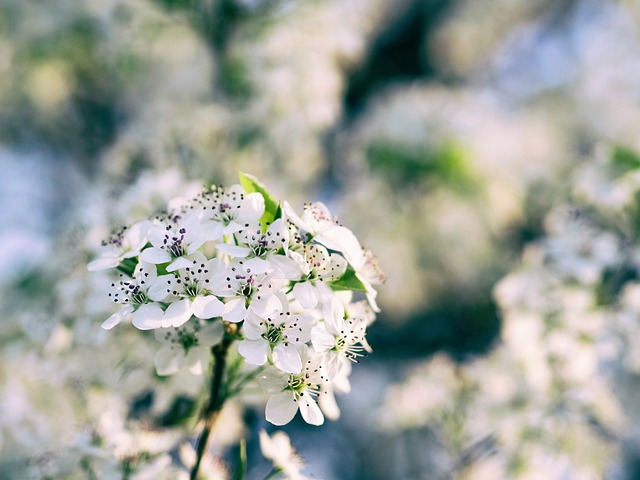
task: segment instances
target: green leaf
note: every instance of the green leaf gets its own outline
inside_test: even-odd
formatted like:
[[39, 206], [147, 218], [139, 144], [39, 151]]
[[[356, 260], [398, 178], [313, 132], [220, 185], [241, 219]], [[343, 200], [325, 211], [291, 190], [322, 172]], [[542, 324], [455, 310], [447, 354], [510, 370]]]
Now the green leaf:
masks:
[[122, 260], [120, 264], [116, 267], [119, 271], [132, 278], [138, 263], [137, 257], [134, 258], [127, 258]]
[[246, 476], [247, 465], [246, 442], [244, 438], [240, 440], [238, 456], [237, 467], [234, 474], [234, 480], [244, 480]]
[[621, 175], [640, 168], [640, 156], [633, 150], [627, 147], [620, 145], [615, 145], [612, 152], [611, 159], [613, 167], [616, 169], [618, 174]]
[[247, 193], [259, 193], [263, 196], [265, 204], [265, 210], [260, 220], [262, 227], [266, 232], [266, 227], [276, 219], [281, 217], [281, 213], [280, 202], [273, 197], [262, 183], [253, 175], [238, 171], [240, 183]]
[[340, 279], [330, 282], [328, 282], [330, 287], [334, 290], [346, 290], [366, 292], [366, 288], [364, 284], [360, 281], [356, 275], [355, 271], [349, 266]]

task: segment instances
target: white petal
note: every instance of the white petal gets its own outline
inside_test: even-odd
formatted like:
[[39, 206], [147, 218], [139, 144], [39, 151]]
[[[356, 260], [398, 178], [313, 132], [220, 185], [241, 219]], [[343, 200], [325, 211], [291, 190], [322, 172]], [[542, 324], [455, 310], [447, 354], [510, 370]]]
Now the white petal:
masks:
[[308, 282], [296, 283], [292, 291], [294, 298], [305, 308], [313, 308], [317, 305], [318, 301], [318, 294], [316, 288], [311, 283], [307, 281]]
[[185, 299], [173, 303], [168, 307], [164, 314], [162, 322], [162, 327], [168, 327], [172, 326], [177, 327], [182, 325], [190, 319], [192, 315], [192, 301]]
[[280, 370], [277, 367], [273, 366], [265, 370], [259, 378], [258, 377], [259, 384], [262, 390], [267, 393], [280, 393], [288, 386], [288, 382], [290, 375]]
[[126, 305], [121, 308], [102, 323], [101, 327], [106, 330], [109, 330], [120, 323], [128, 317], [134, 310], [132, 306]]
[[155, 301], [162, 301], [170, 294], [171, 288], [170, 289], [171, 283], [177, 278], [173, 275], [162, 275], [157, 277], [155, 281], [152, 283], [147, 292], [149, 298]]
[[298, 374], [302, 369], [302, 365], [299, 353], [292, 343], [287, 346], [280, 344], [275, 347], [272, 356], [275, 365], [282, 370], [292, 374]]
[[147, 219], [134, 224], [125, 231], [124, 242], [134, 253], [135, 257], [147, 242], [147, 238], [151, 224]]
[[155, 247], [151, 247], [144, 250], [140, 253], [140, 260], [154, 264], [160, 264], [168, 262], [172, 259], [171, 255], [166, 251], [162, 249]]
[[171, 375], [177, 373], [185, 362], [185, 353], [182, 348], [174, 349], [168, 346], [162, 348], [156, 353], [154, 361], [157, 374], [161, 376]]
[[260, 258], [255, 257], [244, 261], [243, 266], [247, 272], [253, 274], [253, 275], [262, 274], [266, 272], [271, 268], [271, 264], [267, 261]]
[[282, 305], [280, 301], [277, 296], [273, 295], [266, 295], [260, 295], [259, 294], [260, 298], [252, 298], [250, 306], [249, 305], [250, 310], [260, 317], [267, 318], [276, 314], [282, 311]]
[[345, 313], [343, 304], [334, 297], [329, 302], [325, 303], [323, 310], [324, 319], [327, 331], [334, 334], [338, 334], [344, 329], [344, 317]]
[[220, 316], [224, 310], [225, 305], [216, 297], [212, 295], [206, 296], [198, 296], [193, 300], [192, 309], [194, 315], [201, 319], [208, 319]]
[[120, 262], [120, 260], [118, 256], [112, 252], [104, 252], [107, 254], [104, 254], [98, 258], [90, 262], [87, 266], [88, 271], [98, 271], [117, 267]]
[[260, 338], [266, 331], [265, 325], [263, 319], [251, 313], [250, 313], [245, 320], [245, 322], [243, 325], [243, 330], [246, 338], [250, 340], [256, 340]]
[[149, 227], [148, 234], [148, 239], [151, 244], [155, 247], [160, 247], [164, 244], [164, 240], [166, 232], [166, 225], [159, 223], [154, 223]]
[[308, 392], [306, 392], [300, 396], [299, 400], [298, 400], [300, 411], [304, 420], [309, 424], [318, 426], [324, 424], [324, 417], [318, 405]]
[[255, 192], [246, 195], [245, 200], [245, 204], [243, 209], [243, 216], [257, 220], [263, 215], [265, 209], [265, 205], [264, 198], [261, 193]]
[[167, 272], [173, 272], [177, 270], [192, 266], [194, 262], [190, 259], [186, 257], [178, 257], [166, 267]]
[[202, 375], [208, 365], [209, 359], [209, 353], [207, 349], [202, 347], [192, 347], [188, 352], [186, 356], [186, 364], [190, 372], [195, 375]]
[[361, 245], [353, 233], [346, 227], [334, 224], [333, 226], [325, 231], [321, 234], [315, 237], [316, 240], [332, 250], [340, 251], [353, 267], [357, 269], [363, 265], [366, 260]]
[[249, 340], [245, 339], [238, 344], [238, 352], [245, 358], [248, 363], [255, 365], [261, 365], [265, 364], [267, 360], [268, 342], [262, 339], [258, 340]]
[[340, 410], [337, 404], [333, 391], [330, 390], [320, 395], [318, 400], [320, 405], [321, 409], [325, 416], [332, 420], [337, 420], [340, 416]]
[[334, 335], [328, 332], [324, 325], [318, 325], [311, 330], [311, 338], [312, 344], [315, 350], [320, 353], [324, 352], [331, 349], [335, 346], [335, 339]]
[[245, 258], [250, 254], [251, 250], [247, 247], [243, 247], [224, 243], [221, 243], [215, 246], [219, 251], [228, 255], [234, 258]]
[[162, 309], [158, 305], [152, 304], [147, 304], [145, 305], [141, 305], [135, 312], [132, 318], [132, 322], [135, 327], [141, 330], [147, 330], [160, 328], [162, 325], [162, 320], [164, 313]]
[[222, 321], [217, 321], [213, 322], [208, 322], [202, 327], [198, 333], [198, 339], [201, 345], [209, 347], [217, 344], [223, 339], [224, 333], [224, 325]]
[[245, 305], [245, 298], [237, 298], [227, 302], [224, 306], [224, 310], [222, 316], [224, 320], [236, 323], [241, 321], [245, 318], [247, 311]]
[[291, 280], [299, 278], [302, 272], [299, 263], [292, 259], [286, 256], [277, 254], [273, 254], [268, 257], [268, 261], [284, 275], [287, 279]]
[[271, 396], [267, 403], [265, 413], [266, 420], [277, 426], [281, 426], [290, 422], [294, 417], [297, 411], [298, 406], [294, 399], [293, 393], [289, 391]]

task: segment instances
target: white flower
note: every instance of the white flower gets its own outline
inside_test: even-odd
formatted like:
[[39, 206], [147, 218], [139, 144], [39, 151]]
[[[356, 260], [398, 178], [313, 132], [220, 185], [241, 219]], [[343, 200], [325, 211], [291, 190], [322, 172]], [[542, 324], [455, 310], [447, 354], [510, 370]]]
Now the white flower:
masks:
[[155, 355], [155, 364], [158, 375], [171, 375], [178, 372], [185, 363], [190, 372], [196, 375], [201, 375], [208, 364], [210, 356], [210, 347], [220, 342], [224, 335], [224, 326], [221, 321], [207, 322], [198, 320], [177, 328], [173, 327], [155, 330], [156, 339], [166, 344]]
[[310, 339], [310, 334], [312, 318], [304, 314], [294, 314], [287, 311], [275, 314], [266, 318], [261, 318], [254, 315], [249, 315], [244, 324], [244, 331], [246, 338], [238, 346], [239, 353], [250, 363], [256, 365], [262, 365], [267, 362], [267, 358], [271, 358], [274, 364], [285, 372], [297, 374], [302, 370], [302, 363], [298, 349], [302, 345], [306, 344]]
[[202, 219], [211, 220], [222, 225], [222, 235], [230, 235], [259, 220], [264, 212], [265, 206], [264, 199], [260, 193], [254, 193], [246, 194], [240, 185], [234, 185], [226, 189], [213, 185], [211, 191], [204, 192], [194, 200], [196, 210]]
[[291, 444], [289, 437], [283, 431], [278, 431], [269, 436], [266, 431], [261, 430], [259, 434], [260, 446], [261, 451], [264, 457], [268, 459], [273, 463], [275, 471], [282, 472], [287, 479], [294, 480], [306, 480], [309, 478], [301, 474], [300, 470], [305, 466], [303, 461], [296, 453]]
[[156, 220], [149, 229], [149, 240], [153, 246], [143, 250], [140, 254], [140, 259], [147, 262], [157, 264], [170, 263], [165, 270], [174, 271], [187, 266], [191, 263], [187, 256], [196, 252], [205, 242], [219, 239], [222, 235], [222, 226], [214, 222], [201, 223], [196, 215], [185, 216], [175, 215], [163, 220]]
[[259, 381], [261, 388], [267, 393], [272, 394], [267, 403], [265, 414], [266, 419], [273, 424], [280, 426], [289, 423], [294, 417], [299, 408], [305, 422], [314, 425], [320, 425], [324, 423], [324, 417], [315, 398], [319, 395], [322, 390], [323, 385], [327, 380], [324, 369], [320, 362], [320, 358], [309, 349], [305, 349], [302, 355], [304, 363], [304, 367], [301, 373], [295, 374], [286, 373], [274, 366], [269, 368], [260, 376]]
[[331, 379], [339, 373], [343, 365], [343, 359], [347, 359], [357, 363], [365, 348], [362, 344], [365, 339], [367, 320], [361, 317], [351, 317], [345, 320], [344, 306], [336, 299], [332, 299], [324, 308], [324, 321], [312, 328], [311, 338], [314, 349], [319, 353], [325, 353], [327, 360], [326, 364]]
[[[263, 268], [268, 269], [268, 265], [274, 266], [285, 274], [286, 278], [297, 278], [300, 274], [300, 269], [297, 262], [286, 256], [289, 243], [289, 230], [286, 223], [281, 219], [277, 219], [268, 227], [266, 232], [262, 232], [260, 224], [256, 222], [249, 224], [240, 232], [236, 236], [239, 245], [227, 244], [218, 244], [217, 249], [233, 258], [253, 258], [258, 259], [255, 263], [264, 263]], [[281, 250], [285, 254], [278, 254]]]
[[108, 295], [114, 302], [123, 305], [120, 309], [103, 322], [102, 328], [109, 330], [124, 320], [131, 318], [134, 326], [139, 329], [144, 330], [159, 328], [164, 313], [161, 307], [154, 301], [162, 301], [166, 296], [167, 282], [161, 277], [157, 277], [155, 265], [140, 262], [136, 268], [133, 278], [125, 280], [123, 274], [117, 285], [114, 281], [111, 285], [114, 290]]
[[317, 305], [319, 301], [329, 299], [332, 295], [332, 290], [324, 283], [338, 279], [343, 275], [346, 270], [346, 262], [344, 258], [337, 254], [330, 254], [326, 248], [321, 245], [313, 244], [309, 245], [303, 245], [301, 249], [301, 254], [294, 257], [300, 262], [303, 274], [294, 286], [292, 292], [295, 299], [305, 308], [313, 308]]
[[104, 250], [98, 258], [90, 262], [87, 266], [89, 271], [97, 271], [116, 267], [125, 259], [132, 258], [138, 256], [140, 252], [147, 242], [147, 236], [151, 223], [145, 220], [134, 224], [131, 227], [123, 229], [112, 237], [109, 241], [104, 243]]
[[340, 252], [353, 268], [357, 277], [365, 287], [368, 300], [375, 312], [380, 311], [376, 301], [377, 293], [372, 285], [384, 283], [385, 277], [378, 265], [377, 260], [369, 249], [364, 249], [351, 230], [339, 224], [336, 219], [332, 218], [329, 210], [321, 201], [305, 205], [302, 217], [298, 217], [289, 204], [284, 202], [284, 212], [291, 222], [308, 234], [307, 244], [311, 239], [334, 251]]
[[169, 295], [170, 304], [164, 313], [162, 320], [162, 327], [177, 327], [184, 324], [193, 316], [202, 319], [210, 319], [221, 315], [224, 309], [224, 305], [209, 289], [211, 278], [216, 270], [220, 268], [220, 261], [215, 259], [208, 260], [199, 251], [189, 257], [189, 264], [178, 270], [177, 275], [171, 274], [158, 277], [164, 280], [165, 284], [152, 289], [160, 294], [163, 287], [165, 295]]
[[273, 270], [269, 271], [270, 265], [260, 259], [253, 258], [245, 260], [234, 260], [226, 270], [218, 271], [211, 283], [211, 291], [221, 297], [227, 298], [222, 315], [224, 320], [232, 322], [239, 322], [245, 319], [249, 311], [253, 312], [258, 316], [264, 318], [282, 310], [282, 304], [275, 294], [281, 289], [284, 281], [279, 271]]

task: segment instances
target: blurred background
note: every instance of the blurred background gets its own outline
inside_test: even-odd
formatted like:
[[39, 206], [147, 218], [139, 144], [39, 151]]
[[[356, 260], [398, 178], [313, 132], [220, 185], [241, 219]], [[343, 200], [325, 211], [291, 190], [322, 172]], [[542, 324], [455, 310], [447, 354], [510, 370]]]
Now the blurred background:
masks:
[[[297, 421], [285, 428], [314, 477], [329, 479], [640, 479], [640, 318], [640, 252], [637, 248], [640, 157], [636, 152], [640, 122], [640, 4], [634, 0], [132, 0], [0, 0], [0, 474], [0, 478], [132, 478], [181, 431], [191, 432], [202, 379], [159, 381], [153, 371], [154, 340], [124, 327], [107, 334], [98, 327], [111, 308], [101, 289], [107, 278], [84, 271], [98, 246], [113, 228], [158, 212], [174, 195], [187, 196], [207, 183], [235, 184], [237, 169], [257, 175], [278, 198], [286, 198], [299, 210], [304, 202], [321, 200], [375, 252], [388, 280], [378, 296], [382, 312], [367, 336], [375, 352], [353, 370], [351, 393], [338, 398], [342, 418], [317, 429]], [[233, 404], [215, 438], [221, 466], [232, 470], [240, 436], [248, 437], [249, 478], [264, 478], [270, 468], [260, 459], [256, 431], [268, 427], [258, 406]]]

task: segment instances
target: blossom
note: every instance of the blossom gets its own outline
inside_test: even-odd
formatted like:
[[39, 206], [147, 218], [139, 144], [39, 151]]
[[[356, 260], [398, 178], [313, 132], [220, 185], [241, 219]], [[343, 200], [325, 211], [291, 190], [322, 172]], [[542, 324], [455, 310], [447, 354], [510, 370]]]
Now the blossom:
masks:
[[165, 279], [157, 277], [155, 265], [140, 262], [137, 266], [132, 279], [124, 279], [124, 274], [116, 285], [115, 281], [111, 284], [113, 291], [108, 295], [115, 303], [122, 304], [121, 308], [102, 323], [102, 328], [108, 330], [125, 320], [131, 318], [133, 325], [142, 330], [146, 330], [160, 327], [164, 313], [161, 307], [155, 302], [163, 300], [166, 296], [165, 290], [168, 285]]
[[170, 304], [164, 313], [162, 320], [162, 327], [177, 327], [185, 323], [193, 316], [202, 319], [208, 319], [219, 316], [224, 311], [224, 305], [216, 296], [211, 294], [208, 285], [215, 270], [219, 263], [216, 259], [208, 260], [199, 251], [188, 257], [190, 263], [177, 271], [177, 275], [171, 274], [158, 277], [167, 283], [153, 289], [161, 294], [162, 287], [166, 289], [165, 295], [170, 295]]
[[276, 366], [285, 372], [296, 374], [301, 372], [302, 364], [298, 348], [309, 341], [312, 319], [309, 315], [292, 313], [286, 310], [263, 319], [254, 315], [249, 315], [244, 324], [244, 331], [246, 339], [239, 343], [238, 352], [250, 363], [256, 365], [262, 365], [266, 363], [269, 356]]
[[156, 220], [149, 229], [149, 240], [152, 246], [140, 252], [140, 259], [149, 263], [158, 264], [170, 263], [165, 270], [174, 271], [190, 265], [190, 260], [187, 256], [193, 254], [207, 241], [220, 239], [223, 230], [220, 225], [213, 222], [201, 223], [196, 215], [189, 215], [185, 217], [178, 215], [173, 215], [162, 220]]
[[109, 241], [103, 244], [104, 249], [100, 256], [89, 263], [86, 268], [90, 271], [97, 271], [117, 267], [123, 260], [136, 257], [140, 254], [140, 252], [147, 242], [147, 236], [151, 223], [145, 220], [133, 224], [130, 228], [125, 227], [114, 235]]
[[264, 212], [265, 206], [263, 195], [256, 192], [246, 194], [240, 185], [234, 185], [226, 189], [214, 185], [210, 191], [206, 191], [194, 199], [194, 204], [190, 207], [196, 210], [202, 219], [209, 220], [222, 225], [222, 235], [229, 235], [241, 230], [250, 224], [258, 221]]
[[156, 338], [164, 344], [156, 354], [154, 362], [158, 375], [171, 375], [178, 372], [184, 364], [192, 374], [201, 375], [209, 361], [209, 355], [210, 348], [220, 342], [224, 335], [224, 324], [220, 321], [207, 322], [200, 319], [182, 326], [159, 329], [155, 331]]
[[295, 257], [299, 262], [303, 273], [299, 280], [297, 280], [293, 288], [292, 293], [296, 300], [305, 308], [313, 308], [317, 305], [319, 301], [331, 298], [332, 292], [330, 288], [325, 284], [327, 282], [339, 279], [346, 270], [346, 263], [343, 257], [337, 254], [330, 254], [327, 249], [321, 245], [314, 244], [302, 245], [301, 254]]
[[211, 283], [211, 291], [217, 295], [227, 299], [222, 316], [224, 320], [232, 322], [239, 322], [245, 319], [249, 310], [262, 318], [282, 310], [282, 305], [276, 295], [282, 286], [284, 281], [279, 271], [269, 268], [270, 264], [254, 258], [245, 260], [234, 260], [227, 269], [218, 269]]
[[234, 258], [250, 258], [255, 259], [254, 264], [262, 263], [264, 269], [273, 266], [286, 274], [287, 278], [295, 278], [301, 273], [296, 262], [285, 255], [279, 254], [280, 250], [286, 253], [289, 241], [289, 231], [283, 219], [278, 219], [269, 225], [266, 231], [262, 232], [260, 224], [256, 222], [246, 224], [244, 228], [236, 236], [239, 245], [225, 243], [217, 245], [218, 250]]
[[274, 432], [270, 437], [265, 430], [261, 430], [259, 434], [260, 448], [263, 455], [273, 463], [275, 471], [282, 472], [287, 479], [294, 480], [305, 480], [309, 478], [301, 474], [300, 471], [304, 466], [304, 462], [297, 454], [292, 446], [289, 438], [284, 432], [280, 431]]
[[346, 359], [358, 362], [358, 357], [362, 356], [366, 347], [362, 345], [365, 337], [367, 322], [366, 318], [360, 317], [352, 317], [345, 319], [345, 313], [343, 305], [334, 298], [324, 309], [324, 320], [314, 327], [311, 332], [311, 339], [314, 349], [319, 353], [325, 353], [327, 360], [326, 364], [331, 378], [342, 369], [342, 360]]
[[314, 425], [320, 425], [324, 423], [324, 417], [315, 398], [321, 393], [323, 384], [328, 380], [325, 374], [325, 369], [320, 362], [320, 358], [309, 349], [304, 349], [302, 355], [305, 366], [299, 374], [292, 374], [284, 372], [276, 367], [270, 367], [259, 377], [259, 384], [265, 392], [272, 395], [267, 402], [265, 414], [267, 420], [275, 425], [281, 426], [290, 422], [299, 409], [304, 420], [308, 423]]

